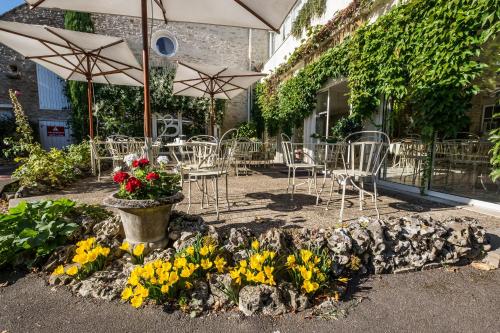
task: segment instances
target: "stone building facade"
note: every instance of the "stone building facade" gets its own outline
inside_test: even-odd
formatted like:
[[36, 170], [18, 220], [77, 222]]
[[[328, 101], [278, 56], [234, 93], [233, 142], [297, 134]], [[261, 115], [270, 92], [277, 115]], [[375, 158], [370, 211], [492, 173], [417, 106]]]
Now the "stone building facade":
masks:
[[[176, 22], [172, 22], [167, 25], [159, 21], [154, 21], [150, 31], [167, 30], [178, 39], [178, 53], [168, 61], [181, 60], [194, 63], [218, 65], [248, 70], [261, 69], [268, 56], [268, 32], [233, 27]], [[71, 110], [40, 110], [37, 82], [36, 66], [33, 62], [24, 60], [19, 54], [0, 44], [0, 74], [2, 78], [0, 82], [0, 107], [5, 110], [9, 108], [10, 103], [7, 90], [14, 89], [21, 91], [20, 100], [31, 122], [35, 123], [42, 119], [64, 120], [69, 118]], [[140, 19], [136, 18], [110, 15], [93, 14], [92, 17], [95, 28], [95, 33], [121, 37], [126, 40], [141, 64], [142, 40]], [[46, 9], [29, 10], [28, 5], [22, 5], [0, 16], [0, 20], [45, 25], [63, 28], [64, 24], [64, 13], [58, 10]], [[247, 120], [249, 108], [249, 97], [247, 93], [243, 93], [227, 103], [227, 110], [224, 120], [223, 130], [233, 127]], [[151, 66], [169, 66], [167, 60], [158, 56], [151, 50]], [[12, 66], [17, 67], [20, 77], [12, 78]]]

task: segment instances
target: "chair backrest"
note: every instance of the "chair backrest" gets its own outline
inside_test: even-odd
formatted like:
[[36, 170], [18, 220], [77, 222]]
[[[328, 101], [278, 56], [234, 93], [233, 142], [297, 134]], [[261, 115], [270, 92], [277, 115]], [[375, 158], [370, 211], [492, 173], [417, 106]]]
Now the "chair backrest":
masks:
[[294, 149], [292, 141], [291, 143], [291, 138], [287, 136], [288, 135], [282, 133], [281, 136], [282, 142], [281, 142], [284, 160], [284, 161], [287, 166], [291, 166], [294, 165], [295, 160], [294, 155]]
[[217, 144], [218, 142], [217, 138], [213, 137], [215, 136], [203, 135], [197, 135], [199, 136], [194, 136], [188, 139], [187, 141], [188, 143], [199, 142], [206, 142], [213, 143]]
[[223, 172], [228, 172], [229, 170], [231, 161], [236, 150], [237, 138], [237, 134], [238, 130], [234, 128], [225, 132], [222, 136], [217, 148], [215, 167], [218, 171]]
[[378, 131], [364, 131], [354, 133], [346, 137], [341, 147], [341, 151], [345, 172], [353, 175], [360, 174], [367, 174], [375, 177], [379, 174], [380, 169], [386, 158], [389, 150], [390, 140], [386, 133]]
[[315, 145], [314, 150], [314, 158], [316, 163], [320, 165], [324, 165], [328, 169], [332, 170], [333, 169], [339, 169], [343, 167], [342, 162], [342, 151], [343, 143], [337, 143], [333, 144], [329, 143], [320, 143]]

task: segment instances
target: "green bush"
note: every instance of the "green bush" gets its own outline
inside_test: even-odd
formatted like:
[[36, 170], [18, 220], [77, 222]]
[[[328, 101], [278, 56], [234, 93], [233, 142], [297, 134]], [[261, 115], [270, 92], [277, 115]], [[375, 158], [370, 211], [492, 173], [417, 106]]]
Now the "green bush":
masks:
[[[494, 145], [491, 151], [492, 157], [490, 163], [491, 161], [492, 168], [491, 177], [493, 181], [496, 181], [500, 179], [500, 128], [498, 128], [490, 132], [490, 140]], [[497, 113], [493, 116], [496, 118], [500, 118], [500, 113]]]
[[67, 199], [62, 199], [55, 201], [46, 201], [33, 203], [21, 202], [18, 206], [11, 208], [7, 214], [0, 214], [0, 267], [10, 264], [15, 265], [21, 263], [29, 267], [40, 262], [40, 260], [46, 257], [57, 247], [66, 243], [68, 238], [79, 226], [74, 222], [72, 217], [75, 212], [75, 202]]
[[257, 138], [257, 128], [256, 124], [252, 121], [250, 122], [244, 122], [238, 125], [237, 128], [237, 134], [239, 138]]
[[70, 183], [79, 177], [83, 171], [88, 171], [90, 168], [90, 150], [88, 142], [84, 142], [78, 145], [72, 145], [64, 150], [60, 150], [53, 148], [48, 152], [42, 149], [40, 145], [36, 144], [31, 146], [29, 156], [15, 159], [21, 164], [15, 171], [13, 176], [18, 179], [21, 185], [31, 187], [41, 187], [60, 188]]

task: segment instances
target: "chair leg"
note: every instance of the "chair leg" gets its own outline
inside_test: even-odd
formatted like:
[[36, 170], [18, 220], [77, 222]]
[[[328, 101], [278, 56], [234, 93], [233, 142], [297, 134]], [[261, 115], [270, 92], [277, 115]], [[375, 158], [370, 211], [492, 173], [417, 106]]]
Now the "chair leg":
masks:
[[218, 191], [218, 177], [216, 176], [214, 177], [215, 185], [215, 190], [214, 188], [215, 196], [215, 204], [217, 216], [217, 220], [219, 220], [219, 216], [220, 216], [218, 204], [219, 200]]
[[340, 222], [343, 222], [343, 216], [345, 201], [345, 192], [347, 183], [347, 179], [343, 179], [345, 180], [342, 180], [342, 194], [341, 201], [340, 218]]
[[290, 183], [291, 177], [290, 179], [291, 173], [291, 169], [292, 168], [288, 167], [288, 176], [287, 183], [288, 181], [287, 188], [287, 193], [286, 191], [287, 195], [289, 193]]
[[378, 193], [376, 181], [374, 179], [373, 183], [374, 191], [374, 197], [375, 209], [377, 213], [377, 219], [380, 219], [380, 214], [378, 209], [378, 205], [377, 200], [378, 202]]
[[292, 190], [291, 199], [293, 202], [295, 190], [296, 185], [295, 184], [295, 178], [296, 170], [297, 169], [293, 168], [293, 172], [292, 185]]
[[228, 191], [228, 175], [226, 172], [225, 177], [225, 188], [227, 207], [228, 211], [230, 211], [230, 207]]
[[206, 187], [205, 177], [202, 177], [201, 180], [201, 188], [202, 196], [201, 205], [201, 209], [204, 209], [205, 193], [205, 185]]
[[191, 178], [188, 174], [188, 206], [187, 213], [189, 213], [191, 206], [191, 192], [192, 194], [191, 188], [192, 184], [191, 182]]
[[327, 211], [329, 208], [329, 206], [332, 199], [334, 187], [335, 177], [333, 173], [332, 172], [331, 179], [331, 184], [329, 198], [327, 202], [326, 209]]
[[361, 188], [359, 192], [359, 210], [362, 211], [363, 209], [364, 192], [364, 180], [362, 177], [359, 179], [360, 183], [360, 188]]
[[318, 189], [317, 182], [317, 173], [315, 169], [314, 171], [314, 186], [316, 194], [316, 207], [319, 203], [320, 193]]
[[98, 182], [102, 181], [101, 180], [101, 169], [100, 160], [98, 160], [97, 163], [97, 168]]

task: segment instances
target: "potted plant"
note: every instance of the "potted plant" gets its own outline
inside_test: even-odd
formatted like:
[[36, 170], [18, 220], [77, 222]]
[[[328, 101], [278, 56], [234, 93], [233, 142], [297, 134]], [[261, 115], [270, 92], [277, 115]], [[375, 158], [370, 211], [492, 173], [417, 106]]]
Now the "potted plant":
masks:
[[131, 161], [131, 172], [117, 171], [113, 177], [114, 182], [119, 184], [119, 190], [106, 199], [104, 203], [108, 206], [118, 209], [125, 233], [126, 241], [132, 246], [143, 244], [147, 249], [164, 248], [168, 243], [167, 231], [170, 220], [170, 216], [173, 205], [182, 201], [184, 197], [180, 190], [180, 176], [176, 174], [171, 174], [159, 169], [153, 168], [145, 157]]

